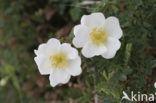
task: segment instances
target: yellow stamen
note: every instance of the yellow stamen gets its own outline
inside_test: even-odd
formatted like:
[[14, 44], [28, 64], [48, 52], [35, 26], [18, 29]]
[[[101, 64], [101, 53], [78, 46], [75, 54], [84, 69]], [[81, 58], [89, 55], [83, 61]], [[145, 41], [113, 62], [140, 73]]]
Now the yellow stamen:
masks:
[[93, 28], [92, 32], [90, 34], [92, 43], [96, 45], [104, 45], [108, 37], [108, 35], [105, 30], [106, 29], [101, 28], [97, 29], [98, 28]]
[[68, 63], [67, 64], [68, 60], [67, 57], [64, 53], [60, 52], [58, 53], [57, 53], [51, 56], [50, 56], [49, 60], [50, 59], [52, 67], [57, 68], [63, 69], [63, 68], [67, 67]]

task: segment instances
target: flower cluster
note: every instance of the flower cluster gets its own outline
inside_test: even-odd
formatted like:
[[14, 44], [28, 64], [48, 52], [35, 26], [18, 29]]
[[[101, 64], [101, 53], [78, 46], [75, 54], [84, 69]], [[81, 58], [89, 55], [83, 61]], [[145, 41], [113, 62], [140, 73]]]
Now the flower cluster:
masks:
[[[115, 17], [109, 17], [105, 19], [104, 15], [101, 13], [93, 13], [91, 14], [82, 16], [81, 20], [81, 24], [78, 25], [74, 27], [74, 34], [75, 36], [72, 41], [75, 47], [80, 48], [82, 48], [82, 54], [87, 58], [89, 58], [100, 55], [105, 58], [108, 59], [113, 58], [118, 50], [120, 49], [121, 44], [119, 40], [120, 39], [122, 35], [122, 31], [120, 27], [119, 20]], [[64, 84], [68, 82], [71, 76], [75, 76], [79, 75], [82, 71], [81, 66], [81, 60], [77, 50], [69, 45], [71, 44], [65, 43], [61, 44], [57, 39], [52, 38], [46, 43], [40, 45], [37, 50], [34, 51], [36, 55], [36, 57], [34, 58], [39, 70], [42, 75], [50, 75], [49, 78], [51, 86], [55, 87], [57, 85], [61, 83]]]

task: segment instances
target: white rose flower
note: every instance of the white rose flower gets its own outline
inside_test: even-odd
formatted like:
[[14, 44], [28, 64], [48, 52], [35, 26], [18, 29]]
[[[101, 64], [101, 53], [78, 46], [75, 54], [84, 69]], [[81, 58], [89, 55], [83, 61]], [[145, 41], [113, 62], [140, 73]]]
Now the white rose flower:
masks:
[[76, 76], [80, 74], [81, 72], [81, 60], [76, 49], [72, 47], [71, 46], [70, 44], [66, 43], [60, 44], [59, 40], [52, 38], [46, 43], [40, 45], [38, 49], [34, 51], [36, 55], [36, 57], [34, 59], [37, 65], [39, 70], [42, 75], [46, 75], [50, 74], [49, 78], [51, 86], [55, 87], [56, 85], [60, 83], [64, 84], [68, 82], [70, 78], [71, 74], [72, 76]]
[[118, 49], [120, 48], [121, 44], [119, 40], [121, 37], [123, 33], [120, 27], [119, 20], [115, 17], [108, 17], [106, 20], [102, 13], [93, 13], [89, 15], [86, 15], [82, 16], [81, 20], [81, 24], [78, 25], [74, 27], [74, 34], [75, 36], [73, 40], [73, 44], [78, 48], [82, 48], [82, 53], [85, 57], [90, 58], [94, 56], [102, 55], [104, 58], [109, 59], [114, 57]]

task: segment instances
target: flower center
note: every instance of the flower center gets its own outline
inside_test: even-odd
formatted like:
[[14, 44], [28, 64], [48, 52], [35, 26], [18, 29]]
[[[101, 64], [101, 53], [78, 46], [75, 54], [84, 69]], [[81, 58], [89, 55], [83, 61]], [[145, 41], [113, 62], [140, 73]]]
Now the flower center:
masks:
[[97, 29], [98, 28], [93, 28], [92, 32], [90, 34], [91, 38], [91, 42], [96, 45], [104, 45], [108, 37], [108, 35], [105, 30], [106, 29], [101, 28]]
[[60, 52], [58, 53], [57, 53], [51, 56], [50, 56], [49, 60], [50, 59], [52, 67], [57, 68], [63, 69], [63, 68], [67, 67], [68, 63], [67, 64], [68, 60], [67, 57], [64, 53]]

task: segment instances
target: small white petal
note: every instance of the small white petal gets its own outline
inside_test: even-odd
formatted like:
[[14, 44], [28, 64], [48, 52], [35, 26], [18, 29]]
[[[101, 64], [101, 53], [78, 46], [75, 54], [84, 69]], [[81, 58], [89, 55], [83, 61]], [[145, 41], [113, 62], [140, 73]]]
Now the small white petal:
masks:
[[39, 45], [38, 50], [34, 50], [35, 54], [38, 55], [44, 55], [45, 53], [45, 51], [47, 48], [45, 43], [43, 43]]
[[106, 40], [106, 44], [107, 52], [103, 53], [102, 56], [107, 59], [113, 58], [115, 55], [118, 49], [120, 48], [121, 44], [119, 40], [114, 38], [109, 37], [107, 41]]
[[38, 67], [40, 74], [45, 75], [50, 74], [52, 72], [52, 68], [49, 62], [48, 58], [42, 57], [43, 56], [38, 56], [34, 58], [35, 61]]
[[105, 19], [104, 15], [102, 13], [98, 12], [97, 13], [93, 13], [89, 15], [83, 15], [81, 19], [81, 24], [85, 25], [91, 28], [99, 27], [103, 26]]
[[34, 52], [37, 56], [38, 54], [38, 50], [34, 50]]
[[51, 86], [55, 87], [56, 85], [60, 83], [63, 84], [67, 83], [69, 81], [70, 77], [70, 76], [66, 71], [65, 69], [61, 69], [55, 68], [57, 69], [53, 69], [53, 73], [51, 74], [50, 74], [49, 78]]
[[156, 83], [155, 81], [154, 86], [156, 89]]
[[120, 39], [123, 33], [121, 28], [119, 22], [118, 18], [114, 17], [108, 17], [105, 21], [105, 27], [106, 31], [108, 34], [110, 36], [117, 39]]
[[53, 88], [54, 87], [59, 84], [56, 80], [55, 82], [52, 76], [52, 75], [49, 76], [50, 84]]
[[98, 46], [94, 45], [90, 42], [89, 42], [83, 47], [82, 52], [82, 53], [85, 57], [90, 58], [97, 55], [101, 55], [103, 53], [107, 51], [107, 49], [104, 45], [102, 46]]
[[74, 34], [75, 36], [72, 42], [73, 42], [74, 46], [76, 46], [78, 48], [83, 47], [89, 39], [89, 28], [87, 26], [83, 25], [78, 25], [74, 27]]
[[108, 49], [107, 52], [103, 53], [102, 56], [103, 57], [107, 59], [110, 59], [114, 57], [116, 53], [116, 50], [111, 51], [111, 49]]
[[69, 66], [66, 68], [68, 73], [73, 76], [81, 75], [79, 74], [82, 72], [81, 65], [81, 61], [80, 57], [77, 57], [75, 60], [69, 61]]
[[88, 36], [89, 36], [88, 32], [89, 34], [89, 28], [87, 26], [79, 24], [80, 25], [76, 25], [74, 28], [74, 35], [79, 37], [81, 35], [82, 36], [86, 34], [88, 34]]
[[120, 48], [121, 44], [119, 40], [111, 37], [108, 37], [107, 41], [106, 42], [106, 47], [110, 49], [117, 50]]
[[47, 55], [51, 55], [57, 52], [58, 52], [60, 45], [60, 44], [59, 40], [53, 38], [49, 40], [47, 41], [49, 42], [45, 43], [39, 45], [38, 50], [34, 50], [35, 54], [38, 55], [44, 55], [42, 56]]
[[48, 40], [47, 44], [50, 45], [56, 46], [60, 45], [60, 41], [58, 39], [52, 38]]
[[61, 51], [66, 54], [69, 59], [76, 59], [74, 58], [78, 57], [78, 52], [75, 48], [71, 47], [71, 45], [67, 43], [63, 43], [60, 48]]
[[46, 53], [47, 55], [51, 55], [57, 53], [58, 52], [61, 45], [59, 40], [58, 40], [54, 38], [50, 39], [49, 39], [47, 43], [47, 48]]

